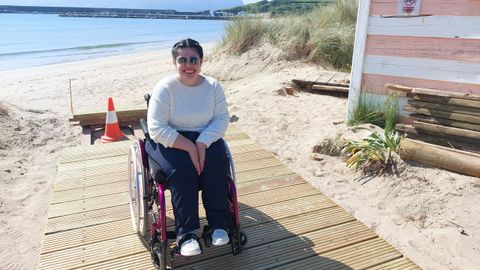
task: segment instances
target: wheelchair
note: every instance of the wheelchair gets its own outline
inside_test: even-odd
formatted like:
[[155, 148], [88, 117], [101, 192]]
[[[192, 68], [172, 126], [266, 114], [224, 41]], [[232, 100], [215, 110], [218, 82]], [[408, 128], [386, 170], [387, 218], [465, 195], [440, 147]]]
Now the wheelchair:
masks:
[[[145, 149], [145, 143], [151, 139], [148, 133], [147, 123], [145, 119], [141, 119], [139, 123], [146, 139], [137, 139], [130, 149], [128, 159], [128, 174], [130, 209], [133, 228], [139, 237], [143, 245], [150, 251], [151, 259], [155, 269], [173, 269], [173, 261], [175, 257], [180, 256], [179, 248], [171, 248], [168, 241], [176, 241], [176, 236], [175, 231], [167, 230], [166, 206], [165, 199], [168, 188], [168, 178], [159, 166], [152, 159], [151, 162]], [[227, 196], [229, 208], [228, 232], [232, 255], [240, 254], [243, 246], [247, 243], [247, 236], [241, 229], [239, 219], [235, 174], [233, 160], [227, 145], [225, 144], [229, 158], [228, 187], [228, 192]], [[202, 235], [203, 241], [206, 247], [212, 246], [211, 230], [208, 225], [204, 225]], [[150, 95], [146, 93], [145, 98], [148, 106]]]

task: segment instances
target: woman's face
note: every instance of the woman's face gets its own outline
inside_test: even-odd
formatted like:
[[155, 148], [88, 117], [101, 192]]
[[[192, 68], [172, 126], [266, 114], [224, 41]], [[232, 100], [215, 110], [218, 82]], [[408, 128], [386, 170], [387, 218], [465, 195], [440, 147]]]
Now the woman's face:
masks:
[[202, 61], [199, 56], [195, 49], [189, 48], [185, 48], [177, 50], [177, 56], [174, 60], [175, 65], [181, 82], [189, 86], [194, 86], [199, 84], [201, 79], [199, 75], [201, 71]]

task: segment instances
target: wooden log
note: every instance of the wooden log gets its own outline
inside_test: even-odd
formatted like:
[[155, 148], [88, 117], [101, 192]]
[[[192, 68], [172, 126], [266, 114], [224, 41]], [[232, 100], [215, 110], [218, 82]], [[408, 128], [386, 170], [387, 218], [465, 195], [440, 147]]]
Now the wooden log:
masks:
[[404, 139], [401, 144], [400, 153], [401, 158], [405, 160], [411, 160], [426, 164], [460, 173], [477, 177], [480, 177], [480, 157], [474, 154], [463, 151], [457, 150], [452, 151], [452, 150], [430, 144], [409, 139]]
[[427, 123], [418, 121], [414, 121], [413, 126], [417, 129], [429, 131], [429, 133], [434, 133], [444, 137], [454, 136], [456, 137], [467, 138], [476, 140], [480, 140], [480, 132], [463, 129], [453, 127], [449, 127], [435, 124]]
[[419, 108], [407, 105], [404, 108], [405, 111], [417, 114], [421, 114], [438, 118], [460, 121], [470, 123], [476, 124], [480, 124], [480, 117], [475, 116], [471, 115], [467, 115], [453, 112], [448, 112], [430, 109], [423, 108]]
[[[468, 151], [465, 153], [471, 153], [471, 154], [480, 158], [480, 149], [478, 146], [478, 142], [479, 141], [465, 138], [456, 138], [458, 137], [444, 139], [446, 138], [440, 136], [436, 133], [430, 133], [427, 131], [419, 129], [417, 130], [414, 126], [406, 124], [396, 124], [395, 129], [401, 133], [406, 133], [408, 137], [412, 139], [416, 139], [437, 145], [443, 145], [447, 147], [439, 146], [452, 151], [455, 151], [455, 147], [457, 149]], [[474, 152], [468, 152], [472, 150]], [[477, 145], [477, 147], [474, 146]]]
[[406, 96], [412, 99], [426, 102], [453, 105], [461, 106], [473, 108], [480, 109], [480, 101], [471, 100], [456, 98], [452, 98], [435, 96], [410, 93]]
[[325, 85], [316, 84], [312, 85], [312, 87], [313, 90], [329, 91], [334, 92], [347, 93], [349, 92], [349, 88], [345, 87], [341, 87], [335, 86]]
[[480, 117], [480, 110], [478, 109], [464, 107], [452, 105], [438, 104], [427, 102], [420, 101], [416, 100], [408, 100], [408, 104], [418, 108], [423, 108], [436, 110], [440, 111], [451, 112], [476, 116]]
[[405, 86], [395, 84], [387, 83], [386, 85], [385, 83], [385, 88], [391, 90], [398, 91], [406, 93], [412, 93], [410, 92], [414, 89], [413, 88]]
[[447, 126], [476, 131], [480, 131], [480, 125], [463, 122], [445, 119], [428, 116], [421, 114], [411, 114], [409, 117], [418, 121]]

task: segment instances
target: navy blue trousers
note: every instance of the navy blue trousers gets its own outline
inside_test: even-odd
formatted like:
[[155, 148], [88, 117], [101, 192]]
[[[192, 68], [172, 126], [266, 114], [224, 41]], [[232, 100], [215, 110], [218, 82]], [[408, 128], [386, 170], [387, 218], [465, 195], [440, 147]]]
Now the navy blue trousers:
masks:
[[[228, 209], [227, 195], [228, 183], [229, 161], [223, 139], [220, 139], [207, 147], [204, 168], [199, 177], [188, 153], [182, 150], [171, 148], [166, 148], [162, 145], [156, 143], [151, 140], [147, 140], [146, 146], [146, 150], [151, 159], [159, 165], [169, 177], [168, 183], [171, 193], [171, 200], [173, 207], [177, 235], [184, 234], [200, 228], [198, 209], [198, 200], [199, 190], [202, 190], [202, 199], [208, 223], [213, 228], [227, 229]], [[180, 131], [182, 135], [194, 143], [200, 133]]]

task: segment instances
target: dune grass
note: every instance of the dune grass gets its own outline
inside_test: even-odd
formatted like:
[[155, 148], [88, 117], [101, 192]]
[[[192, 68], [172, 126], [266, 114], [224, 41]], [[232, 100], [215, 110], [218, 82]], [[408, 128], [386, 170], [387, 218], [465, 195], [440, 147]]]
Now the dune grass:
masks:
[[341, 70], [350, 70], [354, 40], [357, 4], [356, 0], [337, 0], [328, 6], [319, 6], [310, 12], [302, 14], [295, 14], [277, 17], [269, 19], [241, 18], [230, 23], [226, 28], [221, 44], [230, 54], [241, 54], [262, 42], [268, 42], [283, 50], [286, 60], [303, 60], [320, 64], [325, 64]]
[[352, 126], [358, 125], [364, 123], [372, 123], [385, 129], [385, 132], [393, 132], [395, 129], [395, 125], [398, 121], [399, 109], [399, 99], [398, 95], [393, 93], [394, 94], [388, 94], [384, 99], [373, 95], [362, 94], [359, 98], [357, 105], [353, 110], [348, 124]]

